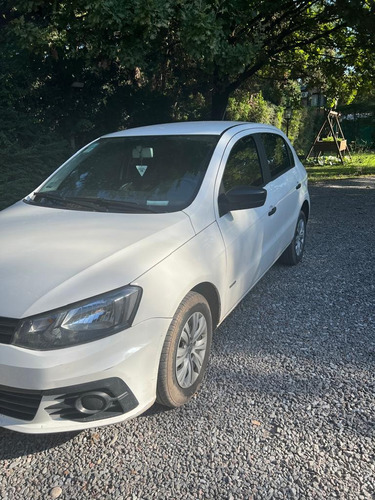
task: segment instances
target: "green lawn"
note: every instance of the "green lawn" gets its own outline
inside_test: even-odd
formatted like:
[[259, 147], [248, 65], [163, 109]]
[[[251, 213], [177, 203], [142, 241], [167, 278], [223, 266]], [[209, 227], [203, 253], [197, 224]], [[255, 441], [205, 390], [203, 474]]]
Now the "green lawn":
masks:
[[316, 164], [309, 160], [302, 160], [308, 173], [309, 181], [313, 182], [327, 180], [332, 180], [367, 176], [371, 175], [375, 175], [375, 152], [373, 153], [354, 153], [351, 160], [346, 157], [344, 165], [334, 157], [321, 157], [320, 161], [325, 164]]

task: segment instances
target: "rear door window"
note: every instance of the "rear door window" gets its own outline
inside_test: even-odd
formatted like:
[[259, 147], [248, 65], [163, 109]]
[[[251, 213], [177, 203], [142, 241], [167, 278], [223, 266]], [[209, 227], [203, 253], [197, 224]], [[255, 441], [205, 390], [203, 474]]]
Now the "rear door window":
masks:
[[270, 171], [271, 181], [294, 166], [293, 157], [291, 150], [285, 141], [280, 135], [269, 133], [261, 133], [261, 137], [264, 147], [266, 161]]

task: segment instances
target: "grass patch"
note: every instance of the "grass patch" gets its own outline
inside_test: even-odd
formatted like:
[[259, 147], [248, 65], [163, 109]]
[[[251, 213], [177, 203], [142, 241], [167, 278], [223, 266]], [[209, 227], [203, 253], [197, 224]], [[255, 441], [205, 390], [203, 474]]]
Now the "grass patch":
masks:
[[304, 160], [303, 162], [308, 173], [309, 181], [314, 182], [326, 180], [349, 179], [347, 178], [363, 177], [373, 175], [375, 175], [375, 153], [352, 153], [352, 161], [346, 157], [343, 166], [338, 158], [331, 156], [327, 157], [327, 156], [320, 157], [318, 164], [315, 159]]

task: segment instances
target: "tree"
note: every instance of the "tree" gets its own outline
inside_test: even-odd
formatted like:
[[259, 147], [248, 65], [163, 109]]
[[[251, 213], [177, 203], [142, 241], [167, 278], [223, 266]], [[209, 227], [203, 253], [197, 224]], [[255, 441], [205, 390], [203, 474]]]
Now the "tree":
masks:
[[203, 81], [208, 82], [212, 90], [212, 118], [221, 119], [225, 111], [228, 97], [238, 88], [261, 71], [280, 70], [295, 77], [324, 68], [330, 73], [345, 74], [350, 68], [355, 69], [357, 65], [363, 68], [363, 56], [373, 54], [374, 40], [369, 22], [371, 8], [369, 4], [357, 1], [328, 2], [283, 0], [255, 2], [233, 1], [220, 4], [212, 2], [208, 5], [192, 1], [187, 8], [188, 16], [181, 37], [186, 53], [197, 65], [198, 72], [204, 75]]
[[72, 83], [78, 79], [89, 86], [88, 108], [100, 114], [109, 102], [115, 103], [114, 110], [122, 110], [121, 116], [148, 109], [147, 100], [150, 96], [158, 96], [162, 107], [169, 107], [164, 116], [179, 117], [190, 103], [202, 102], [201, 117], [210, 109], [209, 114], [212, 119], [223, 119], [229, 98], [234, 92], [257, 75], [264, 73], [294, 78], [303, 76], [317, 80], [325, 78], [334, 94], [344, 81], [359, 86], [367, 79], [374, 76], [374, 61], [375, 45], [371, 22], [375, 5], [369, 0], [228, 0], [101, 0], [66, 2], [57, 1], [48, 3], [37, 0], [8, 0], [2, 20], [8, 39], [12, 39], [17, 51], [28, 51], [34, 62], [39, 61], [40, 73], [37, 79], [40, 88], [53, 88], [65, 102], [60, 103], [63, 109], [67, 128], [71, 126], [72, 109], [78, 113], [82, 111], [82, 106], [68, 106]]

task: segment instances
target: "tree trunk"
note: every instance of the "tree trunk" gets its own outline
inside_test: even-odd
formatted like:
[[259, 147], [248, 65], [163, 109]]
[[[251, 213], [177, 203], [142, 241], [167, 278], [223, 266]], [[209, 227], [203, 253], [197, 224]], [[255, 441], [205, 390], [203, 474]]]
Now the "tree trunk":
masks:
[[214, 89], [212, 93], [211, 110], [211, 120], [224, 120], [230, 94], [230, 91], [226, 89], [223, 91], [219, 91]]

